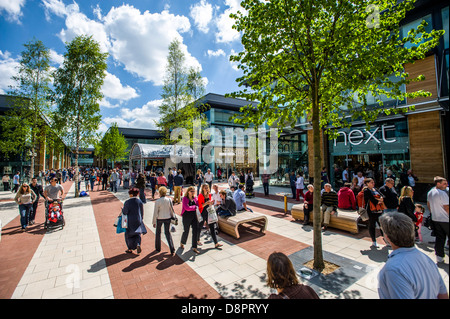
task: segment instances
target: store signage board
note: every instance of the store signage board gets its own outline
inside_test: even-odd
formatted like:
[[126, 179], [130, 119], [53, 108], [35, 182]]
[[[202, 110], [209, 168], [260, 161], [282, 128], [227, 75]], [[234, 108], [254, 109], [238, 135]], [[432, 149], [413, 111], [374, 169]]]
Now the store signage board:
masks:
[[[349, 142], [353, 146], [359, 145], [364, 142], [366, 144], [373, 141], [379, 144], [384, 143], [393, 143], [397, 141], [395, 138], [386, 138], [386, 130], [390, 130], [395, 129], [395, 125], [382, 125], [381, 128], [378, 125], [373, 131], [369, 131], [365, 129], [354, 129], [347, 133], [347, 132], [343, 131], [339, 131], [338, 134], [342, 134], [344, 137], [344, 145], [347, 146]], [[381, 129], [381, 139], [377, 138], [375, 135]], [[334, 145], [335, 147], [338, 141], [334, 138]]]

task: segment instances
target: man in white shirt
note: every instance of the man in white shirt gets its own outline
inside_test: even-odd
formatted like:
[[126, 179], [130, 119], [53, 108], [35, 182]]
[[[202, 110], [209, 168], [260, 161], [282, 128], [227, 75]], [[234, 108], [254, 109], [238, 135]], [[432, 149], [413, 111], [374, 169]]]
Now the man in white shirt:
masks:
[[207, 173], [205, 175], [205, 181], [209, 186], [211, 191], [212, 187], [212, 183], [214, 175], [215, 174], [211, 173], [211, 169], [208, 168]]
[[436, 176], [434, 180], [436, 186], [429, 191], [427, 195], [427, 206], [431, 213], [435, 234], [436, 235], [435, 246], [436, 262], [444, 262], [445, 253], [444, 252], [445, 241], [449, 236], [449, 196], [445, 191], [448, 185], [448, 183], [446, 179], [442, 177]]
[[343, 183], [345, 184], [345, 183], [349, 181], [348, 167], [346, 167], [342, 174]]
[[238, 183], [239, 185], [239, 181], [238, 177], [236, 177], [234, 170], [228, 180], [228, 185], [229, 183], [230, 188], [234, 186], [235, 188], [236, 190], [237, 188]]
[[365, 177], [364, 177], [362, 172], [360, 170], [357, 174], [357, 176], [356, 176], [358, 180], [358, 184], [362, 189], [363, 184], [364, 186], [364, 181]]

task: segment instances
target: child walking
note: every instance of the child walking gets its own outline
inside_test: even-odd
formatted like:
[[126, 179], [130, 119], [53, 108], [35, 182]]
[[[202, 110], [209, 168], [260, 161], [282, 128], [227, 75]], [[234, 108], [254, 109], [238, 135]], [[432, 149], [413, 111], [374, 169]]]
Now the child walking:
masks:
[[421, 233], [421, 229], [423, 220], [423, 215], [425, 211], [425, 208], [420, 204], [415, 204], [415, 211], [414, 213], [417, 219], [417, 220], [415, 223], [415, 228], [416, 242], [418, 239], [418, 243], [422, 243], [423, 242], [423, 238]]

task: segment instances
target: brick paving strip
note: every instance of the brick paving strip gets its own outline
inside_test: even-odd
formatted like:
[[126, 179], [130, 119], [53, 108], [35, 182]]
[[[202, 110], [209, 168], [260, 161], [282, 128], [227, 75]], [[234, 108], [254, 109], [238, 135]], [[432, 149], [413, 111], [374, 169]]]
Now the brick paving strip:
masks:
[[[190, 250], [190, 235], [184, 250], [179, 248], [180, 239], [182, 232], [182, 224], [180, 216], [176, 232], [172, 233], [177, 255], [183, 262], [191, 268], [224, 298], [267, 298], [270, 289], [265, 285], [266, 273], [266, 259], [274, 251], [283, 251], [286, 255], [310, 246], [302, 243], [268, 231], [264, 235], [253, 229], [242, 232], [242, 237], [237, 240], [223, 233], [219, 233], [219, 240], [224, 246], [220, 249], [215, 249], [208, 231], [203, 233], [201, 239], [203, 245], [199, 246], [200, 254], [195, 256]], [[153, 213], [154, 201], [148, 200], [145, 209], [144, 221], [152, 235], [152, 240], [145, 249], [154, 250], [154, 228], [150, 226]], [[119, 193], [113, 193], [122, 202], [128, 198], [126, 191], [119, 189]], [[175, 205], [174, 210], [178, 216], [181, 212], [181, 205]], [[151, 192], [146, 190], [147, 199], [151, 198]], [[165, 242], [165, 238], [162, 233], [162, 241]], [[157, 192], [155, 199], [160, 198]], [[163, 250], [168, 251], [167, 245]]]
[[[44, 211], [45, 207], [44, 201], [41, 196], [35, 219], [35, 224], [28, 227], [26, 232], [21, 232], [20, 219], [17, 205], [14, 203], [18, 215], [14, 219], [7, 223], [3, 224], [2, 233], [2, 238], [0, 244], [0, 299], [11, 299], [15, 289], [25, 272], [45, 234], [43, 226], [45, 219]], [[67, 182], [62, 185], [66, 193], [74, 182]], [[9, 200], [3, 200], [3, 204], [11, 202]], [[14, 193], [10, 195], [14, 198]]]
[[[94, 211], [106, 265], [115, 299], [131, 299], [150, 298], [156, 299], [179, 298], [208, 298], [216, 299], [221, 297], [218, 293], [177, 255], [171, 257], [167, 246], [163, 240], [161, 252], [154, 251], [155, 235], [147, 224], [148, 233], [142, 237], [142, 251], [140, 255], [125, 253], [126, 247], [124, 234], [116, 234], [113, 223], [123, 207], [123, 203], [108, 191], [90, 192], [90, 197]], [[125, 199], [129, 196], [125, 192]], [[149, 214], [147, 209], [144, 215]]]

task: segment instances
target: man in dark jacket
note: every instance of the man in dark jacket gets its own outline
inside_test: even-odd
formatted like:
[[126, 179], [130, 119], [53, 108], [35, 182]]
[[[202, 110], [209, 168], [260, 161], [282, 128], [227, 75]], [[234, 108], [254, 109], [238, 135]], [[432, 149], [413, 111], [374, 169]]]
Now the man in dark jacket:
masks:
[[297, 178], [295, 172], [293, 171], [289, 177], [290, 177], [290, 184], [292, 192], [293, 197], [291, 198], [296, 199], [296, 184]]
[[177, 175], [174, 176], [174, 201], [172, 201], [176, 204], [177, 203], [181, 203], [181, 201], [182, 193], [181, 195], [182, 190], [182, 186], [184, 182], [184, 179], [180, 169], [179, 171], [178, 169]]
[[217, 211], [217, 212], [219, 216], [235, 216], [236, 214], [236, 204], [233, 198], [229, 196], [227, 196], [227, 192], [225, 190], [221, 190], [220, 192], [220, 196], [222, 201], [222, 204], [218, 206]]
[[387, 208], [384, 212], [397, 212], [399, 202], [398, 197], [398, 195], [394, 187], [395, 183], [394, 179], [388, 177], [385, 181], [385, 185], [379, 188], [379, 192], [384, 196], [384, 204], [385, 204]]
[[29, 221], [29, 225], [31, 225], [35, 223], [35, 217], [37, 209], [40, 196], [44, 196], [43, 189], [42, 185], [38, 184], [37, 182], [37, 178], [35, 177], [33, 177], [31, 182], [30, 187], [36, 195], [36, 199], [33, 203], [33, 208], [31, 214], [30, 212]]

